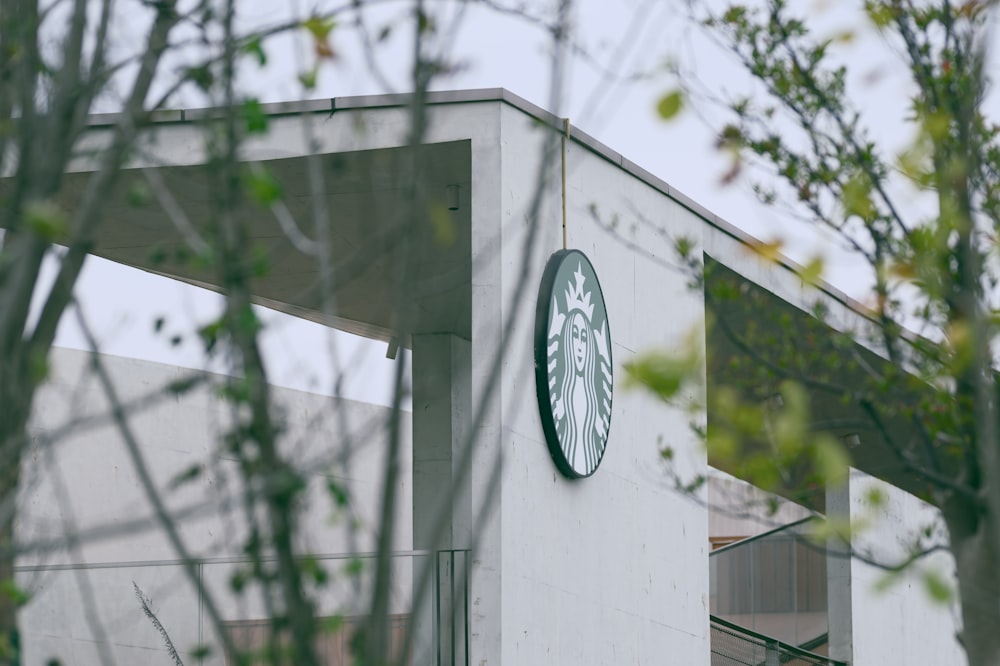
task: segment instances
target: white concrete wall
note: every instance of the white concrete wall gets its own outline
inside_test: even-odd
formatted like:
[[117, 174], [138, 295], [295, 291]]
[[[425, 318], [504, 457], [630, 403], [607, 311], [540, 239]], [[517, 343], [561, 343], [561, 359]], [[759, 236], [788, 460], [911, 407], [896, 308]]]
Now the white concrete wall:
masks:
[[[922, 581], [925, 571], [935, 571], [954, 587], [954, 562], [949, 554], [942, 552], [931, 555], [914, 565], [891, 584], [887, 584], [887, 572], [855, 557], [850, 564], [853, 666], [879, 666], [885, 664], [908, 664], [933, 665], [965, 663], [965, 656], [955, 637], [960, 622], [957, 606], [933, 602]], [[850, 478], [850, 505], [852, 524], [860, 527], [853, 545], [856, 550], [876, 562], [894, 564], [903, 560], [920, 532], [926, 527], [932, 527], [938, 541], [946, 537], [936, 509], [907, 493], [856, 470], [852, 470]], [[886, 500], [875, 507], [870, 501], [873, 488]]]
[[[171, 546], [156, 524], [132, 524], [154, 514], [117, 430], [105, 422], [49, 443], [45, 440], [71, 420], [105, 413], [108, 402], [87, 367], [86, 353], [59, 349], [53, 351], [51, 380], [38, 396], [33, 428], [36, 438], [24, 470], [24, 491], [20, 499], [19, 538], [28, 550], [18, 561], [20, 582], [34, 598], [21, 614], [26, 664], [40, 664], [55, 656], [67, 664], [103, 664], [97, 641], [103, 632], [110, 653], [119, 664], [167, 663], [162, 642], [134, 599], [133, 580], [153, 599], [153, 609], [182, 652], [212, 639], [206, 615]], [[302, 551], [335, 556], [323, 562], [333, 583], [316, 595], [322, 614], [359, 612], [344, 570], [349, 554], [374, 551], [387, 408], [277, 388], [274, 396], [289, 425], [283, 444], [287, 456], [305, 473], [309, 484], [302, 515]], [[246, 532], [238, 474], [233, 459], [217, 445], [229, 419], [224, 405], [206, 388], [178, 398], [170, 398], [136, 414], [131, 422], [151, 472], [171, 511], [188, 513], [177, 521], [191, 553], [212, 562], [201, 569], [205, 585], [214, 592], [224, 620], [267, 618], [258, 593], [234, 595], [229, 587], [230, 577], [242, 556], [242, 539]], [[130, 359], [103, 357], [124, 401], [134, 401], [185, 375], [190, 371]], [[412, 542], [410, 503], [410, 415], [404, 412], [404, 468], [400, 478], [396, 549], [409, 550]], [[407, 612], [412, 560], [399, 560], [395, 610]], [[341, 484], [351, 492], [350, 513], [336, 508], [325, 490], [327, 480]], [[176, 475], [196, 462], [207, 465], [200, 479], [173, 490], [167, 486]], [[66, 543], [67, 533], [91, 535], [78, 544]], [[31, 546], [53, 540], [62, 546], [40, 551]], [[352, 447], [348, 467], [338, 459], [345, 446]], [[219, 654], [205, 664], [222, 663]], [[353, 541], [348, 528], [356, 523]]]
[[[659, 447], [673, 447], [682, 477], [707, 473], [703, 450], [688, 428], [689, 414], [623, 388], [621, 365], [645, 349], [678, 347], [704, 322], [703, 302], [676, 264], [671, 242], [682, 235], [764, 287], [804, 308], [816, 295], [779, 267], [755, 260], [740, 241], [670, 197], [575, 141], [566, 142], [568, 245], [588, 254], [601, 280], [609, 316], [616, 386], [608, 452], [594, 477], [573, 482], [561, 477], [549, 455], [539, 421], [532, 357], [534, 313], [541, 272], [550, 253], [562, 248], [560, 155], [539, 179], [538, 167], [545, 133], [535, 118], [500, 101], [433, 107], [427, 141], [471, 140], [472, 170], [468, 184], [472, 226], [473, 296], [468, 426], [478, 417], [469, 495], [453, 513], [467, 517], [475, 529], [450, 531], [453, 547], [477, 546], [472, 589], [472, 664], [605, 663], [708, 663], [708, 517], [704, 507], [673, 492], [657, 464]], [[93, 433], [60, 459], [85, 500], [73, 503], [80, 523], [124, 521], [144, 504], [116, 437]], [[209, 452], [207, 435], [226, 421], [203, 397], [156, 412], [137, 421], [160, 483]], [[324, 152], [404, 145], [410, 123], [406, 108], [372, 108], [311, 118]], [[206, 479], [169, 497], [174, 508], [208, 499], [214, 503], [210, 516], [189, 522], [184, 533], [202, 554], [225, 555], [239, 539], [239, 522], [227, 518], [216, 487], [231, 464], [222, 459]], [[86, 545], [82, 556], [89, 562], [150, 561], [173, 557], [161, 535], [153, 531]], [[273, 119], [270, 133], [247, 146], [247, 157], [265, 159], [304, 154], [308, 146], [300, 117]], [[31, 524], [23, 527], [24, 535], [59, 534], [62, 519], [50, 479], [41, 479], [26, 499]], [[202, 160], [201, 136], [189, 126], [170, 126], [160, 148], [167, 163], [190, 164]], [[357, 491], [359, 513], [373, 526], [377, 457], [363, 457], [348, 480]], [[855, 631], [868, 609], [891, 602], [911, 615], [931, 611], [892, 590], [880, 600], [853, 597]], [[130, 396], [169, 371], [115, 359]], [[325, 399], [287, 392], [293, 422], [304, 421], [328, 407]], [[35, 606], [38, 619], [60, 608], [79, 608], [70, 571], [61, 573], [62, 601]], [[318, 523], [306, 547], [327, 552], [347, 549], [342, 536]], [[177, 572], [160, 567], [143, 574], [148, 593], [179, 588]], [[524, 255], [532, 204], [539, 186], [541, 230]], [[123, 578], [101, 582], [118, 599], [128, 595], [126, 611], [131, 618], [131, 593]], [[835, 306], [833, 315], [844, 329], [858, 322], [848, 309]], [[26, 564], [63, 563], [77, 558], [58, 551]], [[498, 354], [503, 350], [498, 391], [488, 381]], [[488, 495], [501, 455], [504, 467], [497, 496]], [[330, 513], [318, 489], [311, 494], [318, 517]], [[262, 609], [232, 606], [234, 617], [258, 616]], [[40, 413], [40, 429], [53, 428], [61, 416]], [[69, 394], [76, 380], [60, 380], [52, 390]], [[350, 414], [378, 414], [378, 408], [351, 405]], [[401, 546], [412, 541], [408, 523], [396, 539]], [[872, 572], [851, 568], [855, 586]], [[92, 409], [95, 391], [82, 391], [82, 401]], [[68, 404], [66, 397], [52, 397], [41, 404]], [[191, 613], [177, 610], [177, 623], [190, 621]], [[307, 445], [297, 452], [308, 458], [317, 448]], [[212, 586], [226, 579], [221, 563]], [[506, 337], [502, 327], [516, 318], [516, 325]], [[452, 433], [452, 455], [461, 452]], [[148, 645], [154, 650], [159, 640], [150, 634]], [[80, 625], [73, 637], [93, 630]], [[915, 630], [932, 617], [920, 615]], [[35, 466], [52, 474], [42, 459]], [[855, 648], [868, 640], [858, 633]]]
[[[669, 244], [639, 220], [640, 215], [670, 232], [700, 235], [702, 223], [692, 214], [616, 166], [571, 141], [568, 147], [568, 247], [582, 250], [590, 258], [601, 281], [608, 312], [616, 377], [610, 433], [605, 458], [594, 476], [570, 482], [558, 472], [546, 447], [538, 410], [532, 357], [534, 314], [543, 265], [551, 253], [562, 248], [558, 159], [549, 168], [541, 214], [542, 231], [531, 247], [532, 261], [524, 268], [521, 251], [532, 194], [538, 185], [537, 167], [544, 132], [520, 111], [504, 106], [501, 117], [503, 129], [501, 274], [503, 321], [518, 316], [502, 371], [500, 436], [505, 465], [496, 530], [501, 548], [499, 567], [503, 664], [643, 664], [664, 663], [705, 664], [709, 662], [707, 520], [704, 508], [670, 490], [657, 464], [659, 446], [674, 447], [687, 475], [705, 471], [704, 453], [688, 428], [688, 414], [623, 388], [622, 365], [641, 350], [677, 347], [703, 318], [702, 298], [687, 287], [685, 276], [669, 267], [673, 260]], [[622, 225], [637, 227], [639, 250], [602, 228], [589, 217], [593, 205], [606, 221], [617, 215]], [[529, 288], [520, 300], [510, 299], [526, 269]]]
[[725, 472], [710, 467], [707, 484], [708, 502], [708, 529], [710, 538], [743, 538], [757, 535], [808, 517], [811, 513], [808, 509], [783, 498], [766, 492]]

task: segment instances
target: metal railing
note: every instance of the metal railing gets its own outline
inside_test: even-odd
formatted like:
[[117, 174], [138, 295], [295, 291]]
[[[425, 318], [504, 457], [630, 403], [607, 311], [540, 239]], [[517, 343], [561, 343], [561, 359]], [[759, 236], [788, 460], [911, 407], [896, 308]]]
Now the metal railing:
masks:
[[[16, 566], [17, 582], [32, 594], [32, 603], [24, 608], [21, 619], [25, 663], [46, 663], [50, 658], [85, 666], [104, 663], [107, 654], [118, 663], [170, 663], [162, 640], [136, 601], [133, 583], [140, 588], [186, 663], [202, 666], [225, 666], [228, 656], [218, 647], [218, 637], [205, 613], [203, 598], [187, 579], [182, 560], [168, 560], [85, 563], [35, 563]], [[469, 666], [470, 606], [469, 551], [459, 550], [393, 552], [391, 577], [390, 638], [396, 651], [413, 620], [415, 587], [424, 567], [430, 566], [432, 586], [419, 603], [424, 618], [418, 620], [411, 662], [441, 666]], [[317, 620], [338, 620], [339, 629], [323, 631], [318, 649], [324, 664], [350, 663], [346, 648], [352, 634], [367, 622], [367, 616], [354, 614], [344, 608], [358, 608], [350, 599], [367, 597], [374, 553], [328, 553], [309, 556], [335, 571], [323, 592], [316, 591]], [[201, 584], [212, 593], [223, 617], [224, 630], [236, 637], [239, 649], [254, 649], [271, 631], [269, 616], [254, 594], [236, 594], [230, 586], [234, 574], [250, 562], [245, 555], [199, 558], [195, 564]], [[91, 627], [79, 619], [86, 613], [98, 622]], [[215, 650], [206, 655], [199, 646], [215, 644]]]
[[744, 628], [717, 617], [711, 615], [711, 666], [846, 666], [846, 663], [793, 646]]

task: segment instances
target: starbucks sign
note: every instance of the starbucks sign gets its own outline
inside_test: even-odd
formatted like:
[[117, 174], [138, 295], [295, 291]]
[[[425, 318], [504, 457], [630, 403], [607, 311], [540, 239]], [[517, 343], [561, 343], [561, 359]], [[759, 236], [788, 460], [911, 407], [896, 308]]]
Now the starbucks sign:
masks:
[[546, 266], [540, 287], [536, 313], [534, 348], [537, 390], [541, 419], [548, 447], [557, 466], [563, 474], [571, 478], [589, 477], [598, 467], [604, 455], [610, 424], [613, 384], [610, 338], [605, 304], [597, 276], [588, 258], [579, 250], [561, 250], [551, 256]]

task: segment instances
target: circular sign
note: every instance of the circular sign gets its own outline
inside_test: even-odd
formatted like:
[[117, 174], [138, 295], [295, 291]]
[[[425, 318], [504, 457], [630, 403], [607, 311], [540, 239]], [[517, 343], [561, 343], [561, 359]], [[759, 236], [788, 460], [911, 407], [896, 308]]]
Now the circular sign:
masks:
[[611, 350], [606, 308], [597, 276], [588, 258], [579, 250], [561, 250], [551, 255], [543, 274], [536, 311], [534, 350], [538, 400], [542, 424], [549, 450], [559, 470], [570, 479], [591, 476], [604, 456], [610, 424], [613, 383]]

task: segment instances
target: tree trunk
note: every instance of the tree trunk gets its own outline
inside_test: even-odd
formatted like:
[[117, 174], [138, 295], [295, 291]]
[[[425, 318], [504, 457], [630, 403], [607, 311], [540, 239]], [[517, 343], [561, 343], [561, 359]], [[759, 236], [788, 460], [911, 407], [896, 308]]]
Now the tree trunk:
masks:
[[[960, 524], [953, 531], [950, 521], [948, 526], [952, 533], [952, 551], [956, 561], [963, 627], [959, 637], [967, 654], [969, 666], [997, 666], [1000, 662], [1000, 567], [1000, 561], [993, 549], [992, 528], [986, 516], [979, 520], [975, 532], [962, 536]], [[963, 521], [968, 524], [968, 516]]]
[[15, 666], [20, 663], [19, 654], [20, 644], [17, 617], [19, 603], [14, 580], [16, 505], [19, 486], [21, 461], [26, 439], [26, 404], [30, 405], [30, 400], [23, 395], [13, 395], [15, 386], [30, 386], [27, 382], [20, 382], [9, 373], [0, 373], [0, 379], [5, 385], [0, 394], [0, 441], [0, 666]]
[[[0, 588], [0, 666], [16, 666], [20, 664], [19, 655], [19, 633], [17, 619], [17, 606], [16, 601], [9, 589]], [[0, 558], [0, 584], [6, 587], [7, 581], [13, 581], [13, 558], [7, 555], [8, 548], [12, 541], [12, 531], [13, 521], [4, 521], [0, 529], [0, 546], [5, 552]]]

